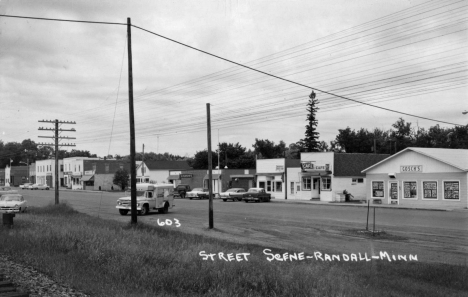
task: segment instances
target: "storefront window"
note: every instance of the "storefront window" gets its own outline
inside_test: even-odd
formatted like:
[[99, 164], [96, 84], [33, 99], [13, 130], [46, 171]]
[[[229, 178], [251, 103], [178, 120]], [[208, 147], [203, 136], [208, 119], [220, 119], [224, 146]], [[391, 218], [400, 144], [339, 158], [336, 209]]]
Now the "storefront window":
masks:
[[267, 181], [267, 187], [266, 191], [269, 192], [273, 191], [272, 190], [272, 182], [271, 181]]
[[266, 182], [263, 181], [259, 182], [259, 187], [265, 189], [265, 183]]
[[384, 196], [384, 182], [382, 181], [373, 181], [372, 184], [372, 197], [375, 198], [383, 198]]
[[459, 194], [459, 182], [457, 181], [444, 181], [444, 199], [451, 200], [458, 200], [460, 199]]
[[278, 192], [282, 192], [282, 182], [280, 181], [276, 181], [275, 184], [275, 191]]
[[437, 199], [437, 182], [435, 181], [423, 181], [423, 194], [424, 199]]
[[311, 190], [311, 177], [303, 177], [302, 180], [302, 186], [303, 190]]
[[331, 177], [323, 177], [322, 180], [322, 190], [331, 190]]
[[412, 182], [405, 182], [403, 183], [404, 193], [404, 198], [417, 198], [417, 184], [418, 183], [410, 181]]

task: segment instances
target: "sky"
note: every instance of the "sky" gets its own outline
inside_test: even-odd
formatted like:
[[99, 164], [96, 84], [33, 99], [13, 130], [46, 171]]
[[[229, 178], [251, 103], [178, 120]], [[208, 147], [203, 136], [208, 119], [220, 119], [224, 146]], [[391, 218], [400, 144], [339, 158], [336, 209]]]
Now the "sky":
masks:
[[[317, 117], [320, 140], [328, 142], [335, 139], [339, 129], [389, 129], [400, 117], [422, 129], [438, 124], [445, 128], [468, 124], [468, 116], [461, 113], [468, 109], [467, 90], [467, 3], [461, 1], [393, 0], [329, 0], [272, 0], [126, 1], [52, 0], [44, 1], [0, 0], [0, 15], [121, 23], [116, 25], [50, 21], [5, 17], [0, 17], [0, 137], [3, 143], [31, 139], [38, 143], [50, 141], [37, 136], [52, 136], [38, 127], [54, 127], [39, 120], [73, 121], [77, 124], [62, 124], [63, 129], [75, 128], [77, 132], [63, 132], [60, 136], [77, 137], [61, 143], [75, 143], [76, 147], [62, 148], [86, 150], [99, 155], [128, 155], [130, 151], [127, 34], [126, 18], [131, 18], [131, 34], [136, 140], [136, 151], [151, 152], [191, 156], [207, 147], [207, 102], [210, 106], [213, 149], [218, 142], [239, 143], [250, 150], [256, 138], [291, 144], [304, 137], [307, 113], [306, 106], [310, 92], [314, 89], [319, 101]], [[265, 72], [260, 73], [229, 62], [235, 62]], [[363, 104], [359, 102], [401, 112], [397, 113]], [[182, 44], [216, 55], [211, 56]]]

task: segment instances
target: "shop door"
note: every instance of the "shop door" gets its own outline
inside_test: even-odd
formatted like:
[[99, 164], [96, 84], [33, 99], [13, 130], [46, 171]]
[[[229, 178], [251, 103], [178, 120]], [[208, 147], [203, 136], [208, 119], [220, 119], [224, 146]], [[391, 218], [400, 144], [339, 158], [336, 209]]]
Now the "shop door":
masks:
[[388, 194], [389, 200], [389, 204], [399, 204], [399, 195], [398, 186], [398, 182], [389, 182], [389, 196]]
[[312, 196], [311, 198], [320, 198], [320, 178], [313, 178], [312, 183], [312, 188], [311, 192]]

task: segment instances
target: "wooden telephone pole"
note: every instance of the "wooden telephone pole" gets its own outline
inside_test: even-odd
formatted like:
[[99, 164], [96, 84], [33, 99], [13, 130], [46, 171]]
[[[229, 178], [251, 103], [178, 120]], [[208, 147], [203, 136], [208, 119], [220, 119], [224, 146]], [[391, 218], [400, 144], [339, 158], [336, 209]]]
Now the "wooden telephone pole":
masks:
[[55, 186], [54, 184], [55, 190], [55, 204], [59, 204], [59, 146], [75, 146], [75, 144], [59, 144], [59, 139], [77, 139], [74, 137], [59, 137], [59, 131], [61, 132], [65, 131], [72, 132], [76, 132], [75, 128], [69, 129], [63, 129], [59, 128], [59, 124], [76, 124], [76, 122], [66, 121], [61, 121], [57, 120], [42, 120], [38, 122], [51, 123], [55, 124], [55, 128], [46, 128], [40, 127], [38, 130], [54, 131], [55, 136], [38, 136], [41, 138], [54, 138], [56, 143], [38, 143], [38, 145], [47, 146], [55, 146]]

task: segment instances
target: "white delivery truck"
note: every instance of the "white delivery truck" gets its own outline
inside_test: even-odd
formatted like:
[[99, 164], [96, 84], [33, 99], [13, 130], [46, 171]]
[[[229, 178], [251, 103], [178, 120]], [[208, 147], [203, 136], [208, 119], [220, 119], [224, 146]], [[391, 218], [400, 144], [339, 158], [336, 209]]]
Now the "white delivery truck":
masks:
[[[174, 186], [171, 184], [157, 184], [141, 183], [136, 185], [137, 195], [137, 210], [139, 215], [145, 215], [155, 208], [161, 213], [167, 213], [169, 208], [174, 207]], [[130, 210], [131, 212], [131, 193], [128, 189], [126, 192], [126, 197], [118, 198], [116, 207], [121, 215], [127, 215]]]

